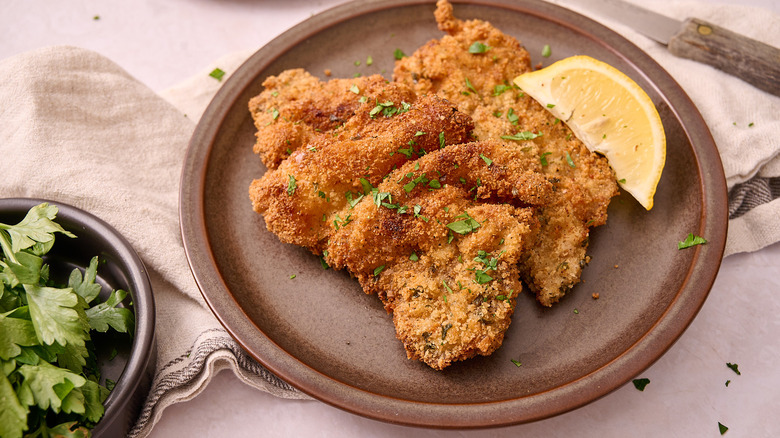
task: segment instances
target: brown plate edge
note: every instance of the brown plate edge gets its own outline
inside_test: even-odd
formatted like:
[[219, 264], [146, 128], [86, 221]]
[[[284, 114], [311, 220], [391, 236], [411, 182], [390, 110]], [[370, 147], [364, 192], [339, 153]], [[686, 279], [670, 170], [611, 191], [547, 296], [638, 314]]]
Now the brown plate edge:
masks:
[[[706, 299], [717, 275], [725, 247], [728, 215], [725, 177], [717, 148], [706, 124], [690, 98], [666, 71], [634, 44], [600, 24], [560, 6], [529, 0], [516, 2], [477, 0], [453, 3], [466, 3], [497, 7], [540, 16], [589, 36], [646, 75], [681, 123], [690, 142], [697, 161], [703, 199], [700, 230], [693, 231], [708, 239], [708, 244], [692, 248], [695, 254], [685, 281], [667, 310], [644, 336], [617, 358], [581, 378], [540, 394], [505, 401], [464, 405], [420, 403], [377, 395], [332, 379], [291, 356], [258, 330], [237, 303], [220, 276], [208, 242], [203, 199], [207, 161], [217, 133], [235, 99], [253, 82], [257, 73], [284, 53], [289, 48], [311, 36], [350, 18], [390, 8], [431, 3], [427, 1], [410, 0], [402, 2], [359, 1], [338, 6], [308, 19], [285, 32], [253, 55], [226, 82], [211, 102], [193, 133], [182, 170], [179, 213], [183, 242], [192, 273], [209, 307], [224, 327], [250, 355], [275, 374], [303, 392], [331, 405], [368, 418], [404, 425], [443, 428], [478, 428], [504, 426], [540, 420], [575, 409], [606, 395], [623, 385], [652, 364], [672, 346], [693, 320]], [[241, 334], [254, 332], [251, 342]]]

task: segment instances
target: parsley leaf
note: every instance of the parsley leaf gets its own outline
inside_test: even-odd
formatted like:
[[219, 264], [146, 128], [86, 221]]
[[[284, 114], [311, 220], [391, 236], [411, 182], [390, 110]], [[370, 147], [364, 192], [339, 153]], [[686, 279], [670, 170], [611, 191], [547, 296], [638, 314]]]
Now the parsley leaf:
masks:
[[210, 72], [209, 76], [215, 79], [220, 82], [221, 82], [225, 74], [225, 72], [219, 68], [216, 68]]
[[[508, 85], [502, 84], [498, 84], [500, 85], [495, 85], [493, 91], [493, 96], [498, 96], [511, 89], [512, 87]], [[500, 114], [496, 117], [500, 117]]]
[[478, 41], [472, 43], [468, 50], [469, 53], [474, 54], [479, 54], [484, 53], [491, 49], [492, 47], [483, 43], [482, 43]]
[[22, 431], [28, 430], [27, 421], [28, 409], [20, 402], [14, 389], [11, 383], [4, 373], [0, 371], [0, 398], [3, 402], [3, 408], [0, 412], [0, 436], [7, 437], [17, 436], [22, 437]]
[[575, 168], [575, 165], [571, 156], [569, 152], [567, 150], [565, 157], [567, 163], [571, 168]]
[[727, 363], [727, 367], [728, 367], [734, 371], [737, 375], [741, 375], [741, 373], [738, 369], [738, 364], [734, 363]]
[[28, 284], [24, 284], [24, 289], [27, 294], [30, 316], [37, 335], [40, 341], [45, 344], [50, 345], [56, 342], [63, 346], [71, 343], [77, 346], [84, 346], [85, 341], [89, 339], [87, 331], [89, 325], [83, 309], [79, 303], [78, 296], [71, 288], [59, 289]]
[[641, 378], [639, 379], [635, 379], [631, 382], [634, 384], [635, 388], [639, 390], [640, 391], [644, 391], [645, 387], [651, 382], [648, 378]]
[[548, 164], [548, 162], [546, 158], [547, 156], [552, 154], [552, 153], [548, 151], [549, 152], [545, 152], [540, 155], [540, 161], [542, 166], [547, 166]]
[[288, 178], [288, 183], [287, 192], [288, 196], [293, 196], [295, 192], [297, 185], [296, 178], [292, 175], [288, 175], [289, 179]]
[[124, 299], [127, 295], [127, 291], [121, 290], [114, 290], [106, 301], [86, 310], [86, 314], [88, 318], [90, 326], [94, 329], [100, 332], [106, 332], [109, 326], [119, 332], [125, 332], [130, 333], [134, 331], [134, 326], [133, 313], [129, 308], [117, 307]]
[[101, 286], [95, 283], [98, 260], [97, 256], [92, 258], [88, 267], [85, 271], [83, 277], [80, 269], [74, 269], [71, 273], [68, 284], [77, 294], [83, 298], [86, 303], [90, 303], [97, 297], [101, 290]]
[[518, 141], [523, 141], [532, 140], [543, 135], [541, 132], [537, 134], [529, 131], [523, 131], [517, 133], [513, 135], [507, 135], [501, 136], [502, 139]]
[[463, 235], [472, 232], [480, 227], [480, 223], [474, 219], [466, 212], [462, 213], [464, 214], [454, 217], [457, 218], [464, 218], [463, 220], [455, 221], [446, 225], [449, 229], [456, 233]]
[[681, 242], [678, 242], [678, 250], [680, 250], [707, 243], [706, 239], [699, 236], [695, 236], [693, 233], [689, 233], [685, 240]]
[[545, 44], [542, 50], [542, 56], [546, 58], [550, 57], [552, 52], [551, 53], [551, 48], [549, 44], [546, 45]]
[[719, 422], [718, 421], [718, 426], [720, 434], [723, 435], [727, 432], [729, 428]]
[[396, 48], [394, 52], [394, 58], [397, 60], [399, 60], [407, 56], [406, 55], [400, 48]]
[[[0, 230], [5, 230], [10, 238], [11, 244], [11, 252], [16, 253], [23, 249], [31, 248], [36, 242], [45, 243], [52, 241], [54, 237], [53, 233], [59, 232], [73, 238], [77, 236], [65, 230], [59, 225], [53, 221], [58, 211], [58, 207], [43, 203], [30, 209], [24, 219], [16, 225], [8, 225], [0, 223]], [[7, 252], [6, 257], [13, 258]]]
[[[62, 405], [62, 400], [72, 388], [83, 386], [86, 382], [85, 378], [68, 370], [56, 367], [42, 360], [38, 365], [23, 365], [16, 371], [25, 378], [20, 387], [20, 392], [27, 392], [32, 396], [32, 400], [35, 405], [44, 410], [50, 408], [55, 412], [59, 412]], [[59, 389], [62, 394], [57, 394]]]

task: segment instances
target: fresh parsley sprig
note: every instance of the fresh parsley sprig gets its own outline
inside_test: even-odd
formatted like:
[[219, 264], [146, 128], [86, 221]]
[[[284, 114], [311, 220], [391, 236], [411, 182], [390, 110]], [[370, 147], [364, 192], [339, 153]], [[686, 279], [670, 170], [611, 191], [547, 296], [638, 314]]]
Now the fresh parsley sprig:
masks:
[[57, 287], [49, 277], [49, 268], [43, 257], [53, 248], [56, 233], [76, 238], [54, 221], [59, 209], [45, 202], [30, 209], [22, 221], [14, 225], [0, 224], [0, 330], [0, 399], [3, 405], [0, 414], [0, 437], [41, 436], [90, 436], [90, 430], [104, 415], [103, 403], [110, 391], [99, 383], [100, 377], [91, 336], [93, 329], [103, 333], [110, 328], [123, 333], [133, 333], [134, 318], [132, 310], [119, 306], [128, 293], [122, 290], [113, 290], [105, 302], [96, 302], [102, 286], [96, 283], [98, 257], [93, 258], [84, 273], [77, 268], [70, 274], [67, 287]]

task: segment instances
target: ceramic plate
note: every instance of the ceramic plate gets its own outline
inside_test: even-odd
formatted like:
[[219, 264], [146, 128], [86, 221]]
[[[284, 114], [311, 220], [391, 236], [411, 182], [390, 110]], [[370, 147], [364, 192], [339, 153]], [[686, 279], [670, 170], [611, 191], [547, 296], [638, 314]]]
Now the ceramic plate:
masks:
[[[581, 406], [623, 385], [661, 356], [685, 330], [704, 302], [720, 266], [727, 228], [727, 191], [719, 157], [711, 135], [694, 105], [669, 75], [637, 47], [605, 27], [565, 9], [540, 1], [478, 0], [454, 3], [457, 18], [486, 20], [522, 42], [532, 55], [534, 65], [581, 53], [606, 61], [629, 75], [645, 89], [659, 109], [668, 137], [667, 164], [650, 213], [624, 193], [610, 204], [608, 224], [592, 232], [589, 253], [593, 259], [584, 271], [581, 283], [553, 308], [542, 308], [527, 291], [521, 295], [503, 346], [491, 356], [460, 362], [440, 372], [407, 358], [390, 319], [375, 296], [367, 296], [347, 273], [323, 269], [318, 258], [301, 248], [283, 244], [265, 229], [262, 217], [252, 211], [247, 192], [250, 182], [266, 171], [252, 151], [255, 130], [247, 108], [248, 100], [261, 91], [264, 78], [290, 68], [303, 68], [324, 79], [327, 68], [335, 78], [380, 73], [391, 78], [395, 48], [410, 53], [428, 40], [441, 37], [433, 17], [434, 4], [428, 1], [358, 2], [334, 8], [297, 25], [258, 51], [226, 82], [207, 109], [192, 138], [183, 171], [180, 206], [182, 234], [193, 273], [209, 306], [228, 331], [253, 357], [290, 384], [324, 402], [370, 418], [408, 425], [457, 428], [498, 426], [538, 420]], [[708, 238], [708, 244], [681, 251], [676, 246], [689, 232]], [[540, 58], [543, 45], [553, 46], [553, 58]]]

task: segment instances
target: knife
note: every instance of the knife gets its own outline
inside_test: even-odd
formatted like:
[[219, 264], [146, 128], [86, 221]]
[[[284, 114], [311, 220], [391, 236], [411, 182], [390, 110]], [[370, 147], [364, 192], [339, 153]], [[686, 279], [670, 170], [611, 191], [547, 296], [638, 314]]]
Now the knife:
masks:
[[764, 91], [780, 97], [780, 49], [774, 47], [697, 18], [688, 18], [682, 22], [623, 1], [615, 0], [577, 0], [585, 7], [629, 26], [648, 37], [666, 46], [671, 54], [707, 64], [739, 78]]

